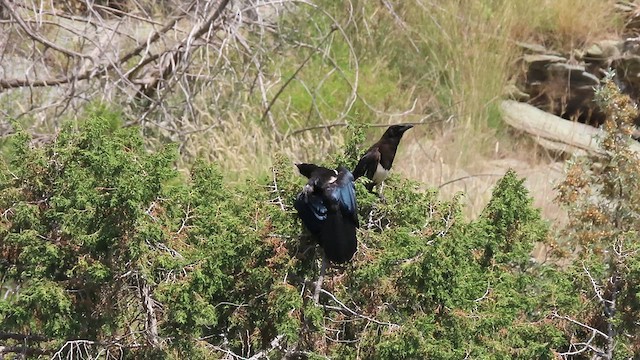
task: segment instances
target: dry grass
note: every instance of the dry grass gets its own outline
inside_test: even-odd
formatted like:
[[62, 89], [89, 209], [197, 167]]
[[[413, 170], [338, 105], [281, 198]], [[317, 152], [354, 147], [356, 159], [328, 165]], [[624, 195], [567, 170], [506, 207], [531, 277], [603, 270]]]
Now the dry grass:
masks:
[[541, 1], [518, 1], [510, 2], [512, 9], [511, 13], [513, 21], [511, 32], [512, 36], [515, 40], [532, 41], [545, 44], [555, 50], [568, 52], [576, 48], [600, 39], [615, 36], [621, 32], [622, 24], [620, 14], [615, 11], [616, 0], [597, 1], [587, 0], [543, 0]]
[[454, 157], [449, 154], [462, 150], [454, 148], [456, 132], [452, 130], [441, 132], [436, 136], [426, 135], [418, 128], [414, 133], [408, 134], [401, 145], [394, 166], [394, 173], [422, 182], [429, 188], [439, 188], [440, 198], [449, 199], [459, 192], [464, 192], [465, 214], [468, 218], [476, 218], [490, 199], [493, 186], [510, 168], [515, 170], [519, 176], [526, 178], [525, 184], [534, 198], [534, 205], [541, 208], [544, 217], [557, 224], [564, 223], [566, 214], [554, 201], [556, 194], [553, 187], [564, 176], [563, 165], [540, 148], [525, 139], [519, 139], [511, 143], [494, 140], [494, 152], [487, 155], [476, 155], [472, 163], [465, 163], [446, 160]]
[[[621, 22], [614, 12], [615, 0], [523, 0], [511, 1], [387, 0], [379, 2], [340, 2], [321, 0], [311, 3], [302, 0], [275, 7], [259, 21], [230, 17], [229, 28], [211, 35], [210, 42], [193, 53], [189, 67], [168, 81], [159, 106], [152, 111], [131, 105], [131, 90], [125, 81], [103, 84], [97, 81], [78, 102], [102, 99], [122, 108], [129, 121], [143, 119], [144, 130], [151, 142], [178, 141], [183, 157], [182, 166], [187, 167], [196, 156], [217, 162], [237, 180], [263, 174], [269, 169], [275, 152], [281, 152], [293, 161], [318, 161], [344, 145], [345, 127], [335, 127], [330, 130], [313, 130], [287, 137], [287, 133], [310, 126], [349, 121], [375, 124], [444, 120], [440, 124], [417, 126], [404, 140], [395, 167], [399, 173], [435, 186], [463, 177], [472, 176], [441, 187], [445, 197], [459, 190], [466, 192], [470, 215], [476, 215], [490, 195], [490, 188], [508, 167], [513, 167], [523, 176], [528, 177], [532, 192], [549, 217], [555, 217], [548, 184], [559, 176], [555, 160], [542, 156], [528, 143], [513, 139], [504, 130], [498, 107], [504, 88], [516, 70], [512, 65], [520, 54], [516, 41], [542, 43], [556, 50], [565, 51], [620, 32]], [[13, 116], [11, 109], [36, 109], [41, 125], [50, 128], [54, 118], [73, 118], [80, 114], [79, 106], [51, 107], [35, 102], [50, 99], [53, 92], [31, 93], [31, 97], [15, 96], [19, 91], [7, 91], [0, 98], [6, 116]], [[134, 6], [149, 10], [146, 28], [123, 22], [118, 24], [120, 30], [136, 39], [146, 39], [145, 29], [165, 23], [160, 10], [145, 0]], [[193, 24], [194, 19], [188, 17], [180, 21], [180, 31], [166, 35], [161, 44], [174, 44]], [[131, 47], [131, 40], [113, 40], [108, 46], [125, 45]], [[374, 141], [381, 131], [371, 130], [369, 141]], [[124, 49], [106, 49], [107, 54], [121, 53]], [[26, 19], [31, 16], [28, 7], [21, 10]], [[243, 1], [234, 11], [252, 3]], [[56, 33], [44, 34], [56, 42]], [[265, 109], [271, 101], [271, 111], [265, 116]], [[277, 21], [270, 21], [275, 13], [280, 14]], [[23, 104], [25, 97], [35, 103]], [[47, 69], [54, 73], [65, 69]]]
[[[491, 196], [491, 190], [498, 178], [510, 167], [527, 179], [526, 183], [544, 216], [554, 222], [563, 222], [566, 214], [554, 202], [554, 185], [563, 175], [562, 162], [525, 140], [513, 138], [503, 131], [497, 107], [504, 87], [515, 70], [511, 65], [520, 54], [515, 42], [542, 42], [558, 50], [565, 50], [616, 33], [618, 23], [612, 12], [614, 2], [572, 1], [516, 1], [463, 3], [446, 1], [416, 1], [409, 4], [396, 2], [358, 9], [366, 14], [348, 40], [356, 47], [369, 47], [381, 56], [377, 58], [342, 56], [349, 59], [340, 71], [353, 73], [353, 61], [358, 61], [360, 76], [359, 99], [355, 106], [361, 112], [351, 116], [360, 121], [379, 123], [396, 123], [449, 118], [448, 123], [418, 126], [407, 135], [401, 146], [394, 169], [396, 173], [425, 183], [426, 187], [441, 187], [441, 196], [447, 198], [460, 191], [464, 191], [468, 217], [477, 216]], [[283, 153], [294, 161], [318, 161], [344, 144], [344, 128], [334, 128], [330, 131], [309, 131], [278, 143], [265, 127], [244, 124], [233, 129], [213, 129], [199, 140], [200, 155], [206, 155], [243, 177], [268, 170], [274, 150]], [[298, 103], [307, 106], [318, 101], [316, 123], [331, 123], [341, 109], [334, 110], [333, 116], [324, 116], [331, 108], [329, 100], [342, 105], [350, 92], [331, 82], [333, 89], [325, 87], [330, 69], [323, 61], [322, 66], [305, 68], [294, 91], [282, 94], [282, 115], [291, 114], [277, 120], [291, 130], [311, 125], [304, 109], [294, 107]], [[374, 141], [383, 130], [370, 129], [369, 141]], [[385, 83], [388, 89], [386, 96], [380, 96], [380, 85]], [[332, 44], [339, 47], [344, 39], [336, 38]], [[384, 34], [369, 31], [375, 27], [384, 30]], [[409, 112], [399, 110], [411, 108], [412, 99], [416, 104]], [[272, 82], [282, 83], [283, 77]], [[300, 89], [317, 89], [305, 92]]]
[[269, 129], [251, 122], [236, 122], [234, 125], [226, 124], [206, 130], [202, 133], [198, 133], [184, 141], [181, 150], [183, 162], [180, 167], [188, 167], [190, 162], [188, 159], [201, 158], [217, 163], [227, 174], [227, 180], [240, 180], [269, 173], [275, 159], [275, 154], [280, 154], [290, 159], [292, 167], [296, 162], [320, 162], [330, 154], [338, 152], [345, 143], [344, 133], [339, 127], [333, 130], [317, 131], [309, 131], [286, 137], [280, 141], [273, 140], [273, 135]]

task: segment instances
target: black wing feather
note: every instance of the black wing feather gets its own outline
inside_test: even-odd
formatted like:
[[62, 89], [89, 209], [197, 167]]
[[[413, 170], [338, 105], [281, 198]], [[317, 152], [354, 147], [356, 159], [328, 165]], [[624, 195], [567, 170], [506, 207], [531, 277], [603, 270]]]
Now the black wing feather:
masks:
[[372, 179], [377, 169], [381, 156], [379, 151], [377, 147], [372, 147], [359, 161], [354, 170], [353, 175], [355, 179], [357, 179], [362, 176], [366, 176], [367, 178]]
[[298, 212], [298, 214], [306, 228], [313, 234], [318, 234], [322, 231], [323, 223], [327, 217], [328, 210], [323, 202], [321, 197], [314, 194], [305, 195], [302, 191], [297, 196], [294, 205], [295, 208]]
[[345, 263], [351, 260], [357, 249], [356, 227], [350, 219], [346, 219], [340, 212], [330, 212], [327, 217], [324, 228], [320, 236], [320, 243], [324, 250], [327, 258], [333, 262], [338, 263]]
[[310, 175], [306, 190], [299, 193], [294, 202], [294, 206], [305, 227], [313, 234], [317, 236], [319, 243], [323, 248], [328, 259], [337, 263], [344, 263], [350, 260], [355, 253], [357, 248], [356, 227], [358, 226], [357, 207], [355, 192], [354, 175], [342, 166], [335, 171], [320, 167]]
[[359, 224], [357, 213], [357, 206], [354, 181], [354, 176], [350, 171], [343, 167], [338, 168], [339, 173], [338, 178], [336, 181], [336, 186], [332, 197], [337, 200], [340, 206], [340, 210], [343, 214], [345, 218], [350, 219], [358, 228]]

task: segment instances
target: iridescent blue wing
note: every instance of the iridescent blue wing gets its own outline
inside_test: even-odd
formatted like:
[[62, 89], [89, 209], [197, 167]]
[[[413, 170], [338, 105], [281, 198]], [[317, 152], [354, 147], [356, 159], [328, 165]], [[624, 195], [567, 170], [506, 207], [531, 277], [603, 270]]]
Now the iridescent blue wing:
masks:
[[298, 212], [298, 214], [306, 228], [312, 233], [318, 233], [322, 230], [323, 222], [327, 217], [327, 209], [321, 197], [314, 194], [305, 194], [304, 192], [300, 192], [297, 196], [293, 206]]
[[335, 183], [335, 186], [332, 191], [332, 198], [339, 203], [339, 207], [342, 212], [344, 217], [353, 221], [356, 226], [359, 226], [359, 223], [357, 213], [357, 206], [354, 179], [354, 175], [347, 169], [342, 166], [338, 168], [338, 177]]

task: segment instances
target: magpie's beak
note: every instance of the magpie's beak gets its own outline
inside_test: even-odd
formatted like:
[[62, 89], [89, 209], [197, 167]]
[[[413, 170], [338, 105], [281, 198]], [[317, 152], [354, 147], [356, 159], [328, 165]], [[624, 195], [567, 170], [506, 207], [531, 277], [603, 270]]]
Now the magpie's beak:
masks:
[[401, 131], [403, 133], [410, 129], [414, 127], [415, 126], [411, 124], [407, 124], [402, 126]]

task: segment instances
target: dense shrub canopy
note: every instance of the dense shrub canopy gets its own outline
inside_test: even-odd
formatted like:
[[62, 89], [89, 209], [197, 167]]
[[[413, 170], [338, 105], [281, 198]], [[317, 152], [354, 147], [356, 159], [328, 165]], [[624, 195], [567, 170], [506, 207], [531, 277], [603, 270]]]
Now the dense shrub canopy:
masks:
[[[492, 197], [477, 219], [466, 219], [463, 197], [477, 194], [444, 195], [394, 175], [386, 183], [383, 200], [367, 192], [362, 181], [356, 183], [360, 214], [359, 247], [352, 263], [329, 268], [319, 289], [321, 252], [301, 225], [291, 204], [305, 180], [293, 171], [293, 159], [353, 168], [365, 144], [363, 125], [388, 121], [419, 123], [424, 131], [413, 139], [417, 142], [443, 130], [442, 169], [453, 156], [456, 164], [475, 161], [493, 150], [494, 139], [509, 147], [512, 139], [502, 124], [499, 103], [528, 42], [539, 42], [577, 58], [573, 46], [587, 49], [593, 38], [622, 30], [622, 21], [611, 9], [622, 8], [635, 15], [634, 6], [588, 1], [454, 1], [193, 1], [76, 1], [39, 3], [2, 1], [2, 70], [1, 117], [20, 119], [21, 124], [0, 125], [0, 284], [0, 358], [218, 358], [450, 359], [628, 359], [639, 353], [640, 236], [640, 161], [629, 145], [637, 116], [637, 104], [620, 94], [609, 75], [596, 97], [606, 117], [598, 155], [571, 159], [558, 201], [568, 208], [569, 224], [564, 231], [550, 228], [533, 206], [523, 179], [510, 170], [495, 184]], [[416, 147], [412, 150], [413, 178], [428, 179], [429, 150], [416, 157]], [[532, 249], [542, 243], [550, 250], [546, 259], [531, 259]], [[102, 100], [118, 112], [86, 104]]]
[[[288, 159], [280, 157], [271, 177], [230, 185], [215, 165], [198, 162], [185, 177], [174, 170], [175, 151], [172, 147], [153, 153], [146, 151], [135, 130], [118, 128], [108, 112], [99, 111], [76, 128], [68, 125], [51, 144], [33, 148], [23, 134], [13, 137], [11, 162], [3, 165], [0, 186], [2, 272], [7, 294], [0, 302], [2, 332], [14, 334], [10, 341], [24, 343], [33, 355], [69, 352], [80, 346], [90, 351], [108, 350], [131, 357], [160, 356], [172, 358], [223, 357], [233, 353], [243, 357], [270, 356], [395, 359], [400, 358], [553, 358], [554, 350], [567, 345], [567, 335], [550, 320], [552, 309], [570, 309], [573, 302], [570, 279], [552, 267], [529, 260], [533, 244], [546, 241], [549, 231], [516, 173], [509, 172], [497, 183], [491, 200], [478, 220], [467, 222], [462, 216], [459, 198], [441, 202], [434, 191], [419, 191], [417, 184], [393, 176], [385, 190], [385, 201], [367, 192], [361, 180], [357, 182], [360, 210], [359, 250], [350, 265], [328, 268], [318, 305], [311, 299], [319, 268], [320, 250], [311, 243], [291, 205], [304, 179], [294, 173]], [[334, 160], [352, 164], [357, 153], [351, 150]]]
[[[238, 184], [229, 182], [215, 165], [198, 161], [186, 175], [175, 170], [176, 151], [171, 145], [154, 152], [147, 151], [136, 129], [120, 127], [118, 116], [99, 107], [78, 126], [67, 125], [51, 143], [33, 147], [29, 137], [19, 131], [6, 145], [9, 155], [0, 170], [0, 238], [2, 290], [0, 301], [0, 337], [6, 342], [3, 352], [35, 357], [220, 358], [363, 358], [376, 359], [541, 358], [580, 358], [595, 355], [608, 359], [629, 357], [636, 352], [637, 284], [637, 174], [640, 162], [628, 145], [635, 108], [609, 81], [597, 94], [609, 117], [600, 155], [571, 162], [566, 180], [559, 186], [560, 202], [568, 204], [572, 222], [560, 238], [553, 237], [518, 175], [509, 170], [496, 184], [490, 201], [476, 221], [463, 218], [460, 195], [443, 202], [435, 191], [421, 191], [416, 183], [392, 176], [384, 190], [384, 200], [366, 190], [362, 179], [356, 182], [361, 222], [358, 251], [350, 264], [329, 267], [321, 288], [317, 288], [321, 252], [301, 225], [291, 204], [305, 180], [293, 172], [290, 160], [277, 154], [271, 176]], [[336, 154], [323, 165], [355, 164], [363, 128], [356, 127], [344, 153]], [[534, 246], [541, 242], [561, 251], [542, 263], [530, 257]]]

